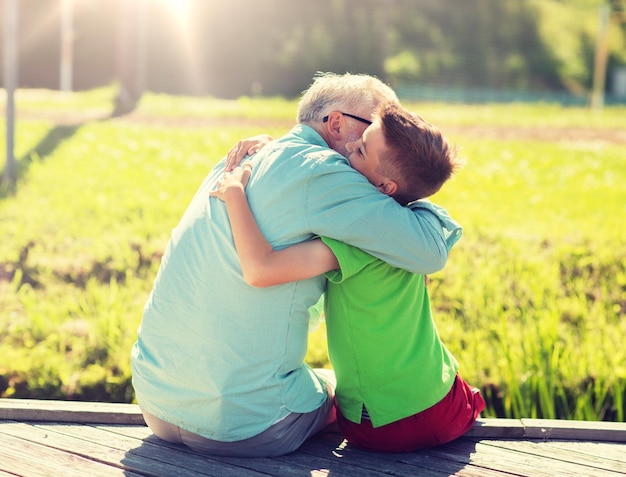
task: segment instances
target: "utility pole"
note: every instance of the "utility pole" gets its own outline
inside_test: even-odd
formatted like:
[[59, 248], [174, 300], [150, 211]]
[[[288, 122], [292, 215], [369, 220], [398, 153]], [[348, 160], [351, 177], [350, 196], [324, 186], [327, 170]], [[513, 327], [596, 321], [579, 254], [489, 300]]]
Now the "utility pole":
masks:
[[17, 40], [18, 18], [18, 0], [4, 0], [3, 9], [3, 27], [4, 33], [3, 40], [4, 48], [3, 55], [4, 83], [6, 94], [6, 160], [4, 173], [4, 177], [8, 182], [10, 187], [15, 187], [17, 177], [14, 153], [14, 129], [15, 113], [14, 92], [17, 86]]

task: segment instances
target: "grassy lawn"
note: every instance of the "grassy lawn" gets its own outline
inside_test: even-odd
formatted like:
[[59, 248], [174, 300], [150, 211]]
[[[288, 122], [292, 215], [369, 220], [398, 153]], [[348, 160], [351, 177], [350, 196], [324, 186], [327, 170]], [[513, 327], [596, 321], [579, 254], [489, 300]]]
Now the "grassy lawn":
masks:
[[[487, 416], [624, 420], [626, 364], [626, 226], [626, 154], [624, 144], [606, 139], [626, 115], [626, 108], [607, 108], [600, 112], [549, 105], [480, 105], [410, 104], [412, 108], [449, 133], [468, 159], [468, 166], [432, 200], [446, 207], [464, 226], [464, 236], [452, 252], [447, 267], [431, 277], [430, 291], [439, 333], [461, 364], [461, 373], [469, 382], [482, 388], [488, 402]], [[110, 120], [112, 88], [67, 95], [43, 91], [18, 91], [17, 99], [16, 153], [20, 178], [16, 193], [0, 188], [0, 396], [131, 401], [129, 352], [168, 237], [208, 169], [239, 139], [262, 132], [280, 136], [294, 122], [296, 102], [280, 99], [241, 99], [237, 101], [146, 95], [135, 114]], [[323, 327], [310, 337], [309, 363], [328, 366]], [[578, 135], [562, 135], [566, 131], [596, 131], [598, 136]], [[548, 138], [527, 133], [536, 129], [553, 133]]]

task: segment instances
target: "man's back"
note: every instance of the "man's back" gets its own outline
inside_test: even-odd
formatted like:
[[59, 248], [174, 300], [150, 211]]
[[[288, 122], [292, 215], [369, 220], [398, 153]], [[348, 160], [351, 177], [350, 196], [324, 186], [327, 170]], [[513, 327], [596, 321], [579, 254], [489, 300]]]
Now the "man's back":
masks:
[[[264, 289], [252, 288], [244, 282], [233, 242], [225, 206], [217, 198], [208, 198], [224, 168], [217, 166], [205, 180], [172, 234], [152, 293], [146, 306], [137, 344], [133, 351], [134, 384], [139, 402], [145, 410], [162, 419], [209, 438], [223, 441], [240, 440], [256, 435], [290, 412], [309, 412], [320, 406], [326, 397], [326, 391], [313, 372], [303, 364], [306, 349], [308, 328], [308, 307], [316, 303], [323, 290], [324, 281], [322, 277]], [[311, 238], [301, 206], [305, 201], [303, 183], [310, 172], [300, 166], [298, 153], [305, 150], [310, 158], [332, 154], [321, 144], [312, 146], [301, 140], [266, 147], [257, 158], [262, 166], [255, 177], [255, 197], [251, 198], [258, 210], [258, 216], [278, 247]], [[288, 174], [289, 181], [285, 181], [283, 174]]]

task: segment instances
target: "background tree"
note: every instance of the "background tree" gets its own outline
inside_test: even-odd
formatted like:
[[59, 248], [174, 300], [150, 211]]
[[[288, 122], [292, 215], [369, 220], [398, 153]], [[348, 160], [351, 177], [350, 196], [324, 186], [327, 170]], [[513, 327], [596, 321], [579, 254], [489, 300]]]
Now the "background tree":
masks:
[[[234, 98], [243, 95], [281, 95], [293, 98], [308, 86], [315, 71], [362, 72], [376, 75], [396, 86], [407, 85], [440, 91], [460, 89], [501, 91], [512, 90], [576, 94], [583, 97], [591, 88], [598, 23], [598, 8], [609, 0], [396, 0], [266, 0], [257, 3], [244, 0], [192, 0], [173, 2], [166, 0], [130, 0], [111, 2], [104, 0], [82, 0], [75, 3], [74, 88], [85, 89], [103, 85], [124, 77], [117, 65], [126, 57], [127, 73], [141, 63], [145, 69], [143, 86], [149, 91]], [[20, 0], [20, 87], [58, 88], [60, 0]], [[626, 33], [622, 13], [615, 11], [609, 30], [609, 73], [626, 64]], [[136, 35], [145, 26], [145, 48], [138, 59], [130, 53], [136, 52]], [[117, 54], [115, 36], [125, 31], [133, 34], [124, 36]], [[145, 5], [138, 17], [136, 6], [144, 1]]]

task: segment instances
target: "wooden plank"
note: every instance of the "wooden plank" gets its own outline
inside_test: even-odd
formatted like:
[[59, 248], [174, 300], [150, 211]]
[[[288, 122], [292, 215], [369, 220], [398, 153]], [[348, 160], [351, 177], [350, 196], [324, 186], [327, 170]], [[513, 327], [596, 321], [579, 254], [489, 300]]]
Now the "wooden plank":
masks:
[[61, 476], [65, 477], [104, 476], [123, 476], [132, 474], [125, 474], [123, 469], [110, 466], [42, 445], [5, 434], [0, 434], [0, 469], [13, 475], [33, 477], [54, 477]]
[[[143, 426], [113, 425], [77, 425], [48, 423], [32, 424], [0, 422], [0, 475], [59, 475], [133, 475], [137, 477], [194, 476], [209, 475], [220, 476], [278, 475], [282, 477], [309, 476], [317, 477], [338, 475], [343, 477], [422, 475], [438, 476], [447, 475], [486, 477], [520, 475], [531, 477], [559, 475], [572, 476], [625, 476], [626, 471], [622, 452], [626, 446], [618, 443], [599, 443], [594, 446], [604, 450], [596, 457], [593, 450], [585, 451], [591, 443], [559, 441], [462, 438], [452, 443], [436, 448], [408, 454], [386, 454], [368, 453], [346, 445], [339, 434], [322, 433], [303, 445], [300, 450], [283, 457], [262, 459], [243, 459], [200, 456], [184, 447], [165, 443], [152, 435], [151, 431]], [[66, 468], [65, 464], [68, 460], [75, 465]]]
[[593, 441], [626, 442], [626, 423], [598, 421], [556, 420], [540, 419], [498, 419], [480, 418], [464, 436], [471, 437], [513, 439], [559, 439]]
[[112, 423], [145, 425], [139, 406], [132, 404], [45, 400], [15, 399], [2, 398], [0, 402], [0, 420], [31, 421], [39, 421], [89, 423]]
[[[300, 451], [314, 455], [322, 455], [332, 449], [332, 454], [339, 465], [345, 462], [354, 462], [373, 471], [386, 472], [392, 475], [417, 475], [421, 476], [436, 475], [456, 475], [462, 477], [495, 477], [510, 476], [508, 473], [485, 471], [487, 469], [475, 467], [469, 464], [465, 465], [459, 465], [458, 461], [448, 461], [433, 457], [428, 449], [408, 454], [380, 453], [366, 452], [348, 444], [341, 436], [334, 436], [330, 433], [321, 433], [302, 446]], [[405, 457], [411, 456], [410, 463]], [[338, 475], [342, 475], [341, 471], [337, 471]], [[329, 442], [335, 445], [328, 446]]]
[[[599, 469], [603, 471], [607, 471], [621, 473], [626, 475], [626, 463], [622, 460], [607, 458], [604, 456], [598, 456], [591, 453], [582, 453], [577, 449], [569, 449], [565, 446], [551, 446], [549, 442], [524, 440], [526, 441], [517, 441], [513, 444], [510, 442], [496, 441], [490, 444], [508, 449], [514, 448], [514, 452], [530, 454], [537, 456], [545, 457], [552, 460], [558, 466], [557, 461], [561, 461], [567, 465], [572, 464], [580, 466], [582, 475], [588, 475], [592, 472]], [[626, 445], [620, 444], [621, 446], [626, 447]]]
[[310, 454], [302, 452], [295, 452], [280, 459], [286, 459], [290, 462], [294, 462], [306, 469], [317, 470], [318, 472], [324, 470], [331, 476], [338, 475], [349, 477], [379, 477], [391, 475], [418, 475], [428, 477], [441, 477], [449, 475], [448, 473], [430, 471], [423, 469], [398, 463], [381, 460], [378, 460], [378, 467], [371, 465], [371, 455], [369, 462], [367, 460], [355, 458], [348, 459], [330, 455]]
[[[246, 477], [250, 475], [263, 475], [253, 473], [219, 463], [213, 462], [209, 459], [189, 459], [187, 455], [183, 452], [183, 458], [172, 451], [167, 452], [163, 449], [149, 449], [145, 452], [133, 452], [138, 448], [142, 448], [142, 442], [131, 439], [120, 439], [117, 448], [110, 447], [97, 441], [93, 442], [82, 437], [77, 437], [56, 431], [53, 425], [43, 428], [27, 424], [8, 421], [0, 424], [0, 433], [11, 434], [31, 443], [35, 443], [58, 450], [73, 454], [78, 458], [86, 458], [111, 465], [137, 474], [155, 477], [196, 477], [200, 476], [221, 477]], [[76, 432], [86, 426], [64, 425], [68, 429], [73, 428]], [[188, 468], [194, 466], [193, 470]], [[89, 473], [85, 472], [83, 476]]]
[[[396, 475], [401, 476], [408, 475], [433, 476], [450, 475], [454, 474], [465, 477], [497, 477], [510, 476], [509, 473], [494, 471], [469, 465], [462, 466], [454, 462], [450, 463], [434, 458], [423, 452], [417, 453], [423, 457], [419, 462], [412, 461], [408, 464], [398, 460], [405, 455], [372, 453], [362, 451], [352, 446], [342, 446], [344, 439], [338, 433], [326, 432], [318, 434], [308, 441], [296, 452], [282, 457], [273, 458], [274, 461], [303, 464], [312, 475], [328, 475], [354, 476], [369, 475]], [[108, 429], [126, 436], [145, 437], [151, 432], [142, 428], [127, 426], [105, 426], [100, 425], [96, 427]], [[266, 461], [254, 459], [238, 459], [239, 464], [274, 475], [284, 475], [272, 471], [272, 467]], [[310, 462], [300, 457], [294, 458], [301, 454], [308, 454], [312, 460]], [[229, 462], [229, 458], [214, 457], [214, 459], [223, 459]], [[301, 470], [295, 475], [302, 475]]]
[[554, 475], [563, 476], [579, 477], [583, 475], [587, 477], [599, 477], [608, 475], [603, 471], [595, 471], [587, 472], [588, 468], [559, 461], [555, 464], [552, 458], [528, 454], [516, 451], [516, 444], [521, 441], [502, 441], [509, 444], [509, 447], [504, 446], [492, 446], [490, 440], [479, 440], [475, 444], [474, 452], [468, 452], [467, 446], [461, 441], [455, 441], [445, 446], [432, 449], [432, 455], [441, 459], [454, 460], [464, 464], [471, 464], [477, 467], [529, 477], [553, 477]]
[[[335, 442], [329, 443], [324, 443], [316, 436], [306, 443], [296, 452], [283, 456], [271, 458], [235, 458], [215, 456], [211, 456], [212, 460], [243, 467], [252, 471], [258, 471], [268, 475], [275, 475], [283, 477], [309, 475], [339, 475], [349, 477], [392, 475], [414, 475], [418, 468], [398, 463], [389, 463], [376, 458], [374, 454], [362, 453], [362, 457], [349, 459], [344, 456], [332, 454], [336, 447]], [[128, 426], [106, 426], [98, 425], [97, 428], [106, 429], [127, 436], [145, 437], [145, 432], [140, 428]], [[148, 436], [145, 441], [159, 444], [164, 447], [182, 448], [160, 440], [155, 436]], [[441, 471], [430, 474], [426, 472], [419, 474], [426, 476], [437, 477], [450, 474]], [[334, 434], [340, 443], [343, 439], [338, 434]], [[313, 446], [314, 450], [306, 450], [309, 446]], [[196, 454], [188, 450], [192, 457]], [[372, 459], [377, 463], [371, 464]]]
[[491, 466], [479, 465], [472, 461], [470, 456], [477, 453], [476, 442], [462, 437], [461, 439], [454, 441], [454, 447], [448, 444], [397, 457], [402, 462], [412, 463], [418, 460], [421, 462], [425, 454], [433, 466], [438, 466], [443, 469], [450, 470], [450, 474], [456, 476], [481, 477], [511, 476], [509, 471], [500, 469], [497, 464]]
[[469, 437], [490, 438], [517, 439], [525, 438], [524, 426], [521, 420], [517, 419], [506, 419], [480, 418], [474, 423], [473, 427], [463, 436]]
[[[83, 426], [78, 429], [74, 426], [68, 425], [41, 425], [40, 427], [53, 430], [84, 439], [96, 441], [108, 446], [124, 451], [128, 455], [132, 455], [162, 463], [172, 464], [185, 471], [190, 471], [195, 475], [207, 475], [241, 477], [267, 475], [254, 468], [244, 468], [236, 463], [232, 465], [224, 462], [218, 457], [201, 455], [192, 451], [188, 447], [168, 443], [157, 438], [148, 430], [149, 435], [145, 436], [146, 427], [134, 427], [141, 430], [145, 437], [139, 439], [108, 431], [100, 427]], [[161, 474], [157, 475], [172, 475], [167, 473]]]
[[626, 423], [608, 422], [601, 421], [597, 422], [587, 421], [561, 420], [531, 419], [520, 419], [524, 428], [525, 437], [535, 439], [554, 439], [577, 440], [600, 441], [626, 442]]
[[[194, 469], [198, 466], [202, 469], [206, 469], [209, 465], [215, 468], [217, 473], [222, 469], [237, 468], [244, 475], [278, 475], [282, 477], [301, 476], [306, 469], [307, 474], [321, 470], [316, 468], [303, 467], [295, 460], [291, 458], [236, 458], [217, 456], [208, 456], [199, 454], [184, 446], [172, 444], [159, 439], [150, 433], [146, 436], [144, 429], [128, 426], [104, 426], [100, 425], [91, 429], [87, 428], [81, 429], [78, 435], [76, 430], [69, 429], [72, 433], [86, 439], [99, 439], [108, 445], [116, 446], [120, 439], [133, 439], [141, 445], [129, 451], [139, 455], [144, 455], [158, 460], [162, 459], [180, 466]], [[109, 436], [104, 436], [105, 431]], [[142, 441], [136, 441], [138, 437]]]
[[416, 460], [422, 460], [422, 452], [427, 452], [433, 463], [439, 462], [447, 468], [458, 469], [458, 472], [470, 471], [475, 475], [512, 475], [521, 476], [532, 475], [533, 467], [525, 468], [510, 460], [507, 450], [495, 450], [479, 444], [483, 441], [466, 438], [461, 438], [447, 444], [400, 457], [403, 462], [411, 463]]
[[544, 444], [548, 449], [553, 448], [565, 449], [582, 454], [591, 455], [608, 460], [614, 460], [622, 463], [626, 463], [626, 444], [613, 442], [597, 442], [575, 441], [568, 441], [558, 440], [556, 441], [549, 441]]
[[[441, 447], [408, 454], [385, 454], [367, 453], [343, 444], [343, 439], [338, 434], [322, 433], [303, 445], [297, 453], [306, 453], [314, 457], [337, 458], [323, 469], [319, 466], [312, 475], [324, 475], [324, 470], [341, 475], [349, 475], [338, 469], [346, 470], [341, 464], [354, 464], [373, 471], [379, 469], [379, 475], [428, 475], [429, 470], [440, 471], [445, 475], [474, 476], [478, 477], [511, 475], [544, 476], [557, 474], [562, 475], [615, 475], [618, 471], [622, 476], [623, 461], [619, 455], [612, 461], [601, 462], [610, 451], [601, 452], [600, 459], [587, 460], [573, 457], [562, 466], [554, 459], [549, 450], [551, 446], [571, 444], [578, 446], [571, 451], [578, 452], [591, 446], [606, 446], [610, 449], [622, 450], [626, 447], [621, 444], [553, 441], [484, 440], [463, 438]], [[112, 430], [126, 434], [145, 436], [151, 432], [144, 428], [124, 426], [109, 426]], [[256, 462], [252, 467], [262, 470], [267, 470]], [[293, 459], [294, 453], [283, 458], [288, 461]], [[487, 446], [502, 447], [499, 452]], [[391, 465], [384, 464], [384, 460], [392, 461]]]

